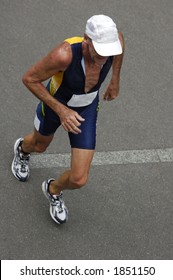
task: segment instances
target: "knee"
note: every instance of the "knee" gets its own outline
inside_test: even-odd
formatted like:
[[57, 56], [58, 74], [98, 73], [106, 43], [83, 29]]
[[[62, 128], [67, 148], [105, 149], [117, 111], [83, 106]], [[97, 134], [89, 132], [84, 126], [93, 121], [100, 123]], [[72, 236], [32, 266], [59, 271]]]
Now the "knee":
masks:
[[72, 187], [76, 189], [78, 189], [86, 185], [86, 184], [88, 180], [88, 176], [85, 175], [81, 176], [78, 174], [79, 175], [74, 174], [76, 175], [71, 174], [69, 178], [69, 182]]

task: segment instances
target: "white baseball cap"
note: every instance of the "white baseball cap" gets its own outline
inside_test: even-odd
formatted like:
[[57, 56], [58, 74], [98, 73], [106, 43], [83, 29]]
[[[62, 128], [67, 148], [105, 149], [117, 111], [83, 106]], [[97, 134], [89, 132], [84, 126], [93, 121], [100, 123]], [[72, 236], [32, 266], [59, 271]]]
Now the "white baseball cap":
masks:
[[88, 37], [93, 40], [92, 41], [93, 45], [97, 53], [102, 56], [109, 56], [118, 55], [122, 53], [122, 48], [118, 35], [118, 31], [116, 25], [113, 20], [109, 17], [105, 15], [95, 15], [93, 16], [87, 20], [85, 33], [86, 33]]

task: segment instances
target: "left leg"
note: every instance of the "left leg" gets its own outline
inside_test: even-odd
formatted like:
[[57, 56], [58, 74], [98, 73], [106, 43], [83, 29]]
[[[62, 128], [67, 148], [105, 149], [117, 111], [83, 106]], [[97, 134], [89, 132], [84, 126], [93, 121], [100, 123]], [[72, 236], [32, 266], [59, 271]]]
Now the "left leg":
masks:
[[71, 163], [71, 169], [66, 171], [55, 180], [54, 179], [50, 179], [43, 182], [42, 187], [43, 192], [47, 199], [49, 200], [50, 204], [50, 214], [52, 218], [56, 223], [61, 224], [65, 223], [67, 221], [68, 217], [68, 211], [63, 200], [62, 193], [63, 189], [74, 189], [79, 188], [85, 185], [87, 181], [90, 167], [92, 159], [94, 154], [94, 150], [90, 150], [73, 148], [72, 150]]
[[88, 177], [89, 172], [95, 149], [96, 133], [96, 125], [98, 109], [98, 95], [92, 104], [86, 107], [79, 109], [78, 112], [85, 120], [80, 127], [83, 133], [77, 134], [69, 133], [71, 148], [71, 168], [58, 177], [56, 180], [52, 179], [47, 180], [43, 182], [42, 187], [43, 192], [49, 201], [50, 203], [50, 214], [53, 220], [57, 223], [61, 224], [67, 221], [68, 216], [68, 212], [66, 207], [62, 198], [62, 191], [66, 189], [77, 189], [82, 187], [87, 183]]
[[56, 180], [51, 182], [50, 187], [50, 192], [53, 194], [59, 194], [62, 190], [67, 189], [74, 189], [79, 188], [85, 185], [88, 179], [88, 176], [91, 163], [94, 154], [96, 141], [96, 126], [97, 118], [99, 107], [99, 99], [98, 94], [92, 104], [83, 108], [78, 108], [78, 112], [86, 121], [82, 122], [80, 127], [83, 133], [77, 134], [69, 133], [70, 143], [72, 148], [71, 151], [71, 169], [65, 172]]
[[80, 188], [86, 184], [87, 183], [89, 171], [92, 160], [94, 154], [94, 150], [80, 149], [76, 148], [72, 148], [71, 161], [71, 169], [66, 171], [61, 175], [60, 174], [59, 178], [51, 182], [49, 186], [49, 190], [51, 194], [54, 194], [58, 195], [62, 191], [65, 189], [75, 189]]

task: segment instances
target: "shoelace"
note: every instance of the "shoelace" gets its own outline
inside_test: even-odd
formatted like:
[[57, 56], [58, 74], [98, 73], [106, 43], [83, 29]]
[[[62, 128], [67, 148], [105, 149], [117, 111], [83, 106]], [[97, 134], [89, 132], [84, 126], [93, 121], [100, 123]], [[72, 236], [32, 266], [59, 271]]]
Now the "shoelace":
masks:
[[52, 197], [52, 201], [55, 206], [57, 206], [59, 214], [60, 213], [64, 212], [63, 211], [62, 203], [63, 204], [62, 194], [61, 194], [59, 195], [55, 197], [56, 196], [50, 196]]
[[20, 164], [20, 168], [21, 166], [20, 171], [24, 173], [28, 170], [26, 168], [29, 162], [30, 156], [28, 155], [25, 156], [22, 152], [19, 152], [20, 162], [19, 160]]

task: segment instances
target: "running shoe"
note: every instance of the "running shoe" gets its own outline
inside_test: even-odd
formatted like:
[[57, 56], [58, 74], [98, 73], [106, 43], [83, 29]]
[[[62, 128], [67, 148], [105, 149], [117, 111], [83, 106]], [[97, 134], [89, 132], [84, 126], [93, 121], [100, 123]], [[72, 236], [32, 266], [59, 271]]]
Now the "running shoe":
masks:
[[49, 180], [45, 180], [42, 184], [42, 190], [46, 198], [49, 200], [50, 204], [50, 214], [52, 218], [57, 224], [61, 224], [65, 223], [68, 219], [68, 211], [63, 200], [63, 194], [61, 191], [60, 195], [54, 195], [50, 194], [49, 189], [49, 183], [50, 185], [51, 181], [54, 181], [54, 179], [47, 179]]
[[13, 175], [20, 181], [24, 182], [28, 180], [30, 174], [29, 165], [30, 154], [24, 154], [22, 151], [21, 147], [23, 140], [23, 138], [20, 138], [15, 142], [14, 147], [14, 157], [11, 168]]

